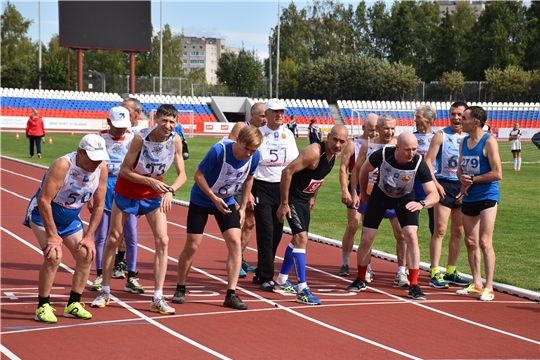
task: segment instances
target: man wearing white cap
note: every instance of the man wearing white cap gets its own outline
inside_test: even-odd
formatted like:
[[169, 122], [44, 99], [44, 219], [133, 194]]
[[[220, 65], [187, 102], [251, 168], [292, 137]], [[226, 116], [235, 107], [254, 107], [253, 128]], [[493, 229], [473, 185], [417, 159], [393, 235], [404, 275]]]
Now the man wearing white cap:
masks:
[[[64, 317], [83, 319], [90, 319], [93, 315], [84, 309], [84, 303], [79, 302], [90, 272], [90, 268], [95, 254], [94, 235], [103, 213], [107, 180], [107, 167], [103, 161], [109, 160], [103, 137], [93, 134], [87, 134], [80, 142], [78, 150], [63, 156], [53, 162], [44, 176], [42, 184], [30, 201], [23, 224], [32, 229], [44, 254], [44, 260], [40, 270], [38, 290], [38, 305], [34, 320], [47, 323], [56, 323], [57, 319], [50, 303], [50, 293], [57, 270], [63, 259], [62, 245], [65, 245], [72, 254], [76, 263], [69, 300], [64, 310]], [[79, 216], [82, 206], [93, 198], [93, 209], [88, 228], [84, 232], [82, 222]]]
[[260, 160], [254, 178], [252, 193], [255, 199], [255, 207], [256, 231], [258, 251], [258, 263], [252, 283], [259, 284], [260, 289], [267, 291], [281, 290], [274, 281], [274, 260], [278, 246], [281, 240], [283, 228], [283, 224], [277, 216], [276, 212], [280, 206], [280, 190], [281, 172], [288, 164], [296, 158], [299, 154], [294, 135], [287, 127], [283, 125], [285, 108], [285, 103], [281, 100], [273, 98], [267, 101], [264, 108], [267, 120], [267, 124], [259, 129], [263, 135], [264, 139], [259, 149], [260, 153]]
[[[95, 239], [96, 253], [96, 267], [97, 275], [96, 279], [89, 289], [92, 291], [101, 291], [103, 275], [102, 267], [103, 253], [110, 222], [114, 189], [120, 168], [125, 157], [134, 135], [131, 131], [127, 129], [131, 126], [129, 111], [124, 107], [118, 106], [111, 109], [107, 122], [110, 128], [101, 131], [100, 135], [104, 138], [107, 151], [109, 155], [110, 159], [106, 161], [108, 171], [107, 190], [103, 217], [96, 231]], [[118, 252], [117, 260], [112, 275], [113, 278], [126, 278], [123, 269], [119, 268], [119, 261], [123, 260], [125, 251], [127, 258], [127, 267], [128, 278], [125, 286], [124, 291], [141, 294], [144, 293], [144, 289], [138, 283], [135, 277], [135, 273], [137, 254], [137, 217], [130, 214], [124, 226], [123, 234], [126, 244], [126, 250]], [[89, 211], [92, 212], [92, 200], [88, 204]]]

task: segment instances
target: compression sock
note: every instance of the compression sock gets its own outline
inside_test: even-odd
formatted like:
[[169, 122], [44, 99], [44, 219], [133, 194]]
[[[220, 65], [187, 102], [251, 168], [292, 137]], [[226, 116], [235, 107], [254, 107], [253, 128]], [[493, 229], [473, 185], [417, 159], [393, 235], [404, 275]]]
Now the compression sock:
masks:
[[366, 277], [366, 273], [368, 266], [369, 265], [363, 266], [358, 265], [358, 273], [357, 277], [365, 282]]
[[418, 268], [416, 269], [409, 269], [409, 278], [411, 288], [414, 285], [418, 285], [418, 280], [419, 270]]

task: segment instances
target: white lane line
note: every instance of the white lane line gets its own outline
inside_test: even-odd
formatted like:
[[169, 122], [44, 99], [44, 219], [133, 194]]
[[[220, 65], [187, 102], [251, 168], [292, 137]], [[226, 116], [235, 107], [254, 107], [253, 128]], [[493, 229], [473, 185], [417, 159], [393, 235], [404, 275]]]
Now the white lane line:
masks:
[[[204, 351], [221, 359], [231, 359], [224, 355], [213, 350], [181, 334], [169, 328], [153, 319], [149, 317], [125, 303], [120, 300], [111, 294], [111, 299], [112, 299], [126, 309], [155, 326], [175, 337], [184, 341]], [[19, 241], [37, 252], [42, 255], [43, 254], [41, 250], [15, 234], [8, 230], [0, 226], [0, 229]], [[65, 265], [66, 264], [61, 263], [60, 266], [72, 274], [74, 273], [74, 270]], [[89, 285], [93, 284], [89, 281], [87, 281], [88, 286]]]
[[0, 352], [5, 355], [10, 359], [15, 360], [20, 360], [20, 358], [13, 353], [3, 345], [1, 343], [0, 345]]
[[[463, 322], [512, 337], [539, 345], [540, 345], [540, 341], [533, 340], [519, 335], [486, 325], [445, 312], [425, 305], [415, 301], [406, 299], [378, 289], [368, 285], [368, 289], [369, 289], [402, 302], [421, 307], [422, 308]], [[310, 266], [305, 267], [309, 269], [342, 281], [350, 283], [351, 281], [344, 278]], [[257, 298], [269, 301], [272, 305], [277, 306], [277, 304], [245, 289], [240, 287], [238, 288]], [[220, 279], [218, 280], [226, 285], [226, 281], [216, 277], [202, 270], [192, 267], [194, 269], [199, 272], [212, 278]], [[204, 233], [204, 235], [219, 241], [224, 242], [224, 239], [210, 234]], [[168, 224], [185, 229], [187, 228], [182, 225], [169, 221]], [[152, 252], [156, 252], [154, 250], [139, 244], [140, 247]], [[178, 260], [170, 257], [168, 258], [174, 262], [178, 262]], [[246, 248], [256, 252], [258, 250], [248, 247]], [[14, 193], [10, 192], [11, 193], [22, 198], [26, 199], [26, 198]], [[276, 256], [277, 259], [283, 260], [283, 258]]]
[[13, 174], [27, 179], [41, 183], [41, 179], [37, 179], [29, 176], [18, 173], [2, 168], [0, 168], [0, 170], [5, 171], [5, 172]]

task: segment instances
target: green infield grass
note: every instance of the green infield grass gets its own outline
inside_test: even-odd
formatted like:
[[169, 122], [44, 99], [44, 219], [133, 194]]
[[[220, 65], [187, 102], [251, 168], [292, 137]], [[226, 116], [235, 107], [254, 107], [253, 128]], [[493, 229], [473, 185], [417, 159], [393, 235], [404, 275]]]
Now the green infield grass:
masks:
[[[512, 157], [508, 142], [499, 142], [500, 152], [503, 163], [503, 180], [499, 182], [501, 193], [501, 201], [498, 211], [493, 241], [496, 255], [495, 281], [537, 291], [540, 287], [540, 213], [540, 152], [531, 142], [523, 142], [522, 156], [524, 163], [521, 172], [512, 172]], [[322, 236], [340, 241], [346, 226], [346, 208], [341, 202], [341, 192], [338, 178], [339, 158], [333, 170], [327, 177], [319, 193], [311, 221], [310, 232]], [[14, 133], [1, 133], [1, 154], [7, 156], [47, 166], [55, 159], [62, 155], [75, 150], [82, 135], [56, 134], [47, 134], [46, 143], [42, 144], [43, 159], [29, 159], [28, 141], [23, 136], [17, 141]], [[191, 157], [184, 163], [188, 182], [174, 195], [177, 199], [189, 201], [190, 190], [194, 182], [193, 177], [197, 166], [211, 146], [217, 142], [218, 138], [199, 137], [188, 140]], [[374, 244], [374, 249], [395, 254], [395, 242], [389, 222], [383, 221]], [[427, 211], [422, 211], [420, 218], [419, 239], [422, 261], [429, 263], [429, 247], [430, 237], [428, 225]], [[463, 244], [458, 263], [458, 271], [470, 274], [466, 249]], [[448, 233], [443, 244], [440, 265], [446, 267]], [[170, 184], [175, 176], [173, 166], [163, 179]], [[335, 252], [335, 274], [341, 265], [341, 255]], [[309, 144], [306, 139], [297, 139], [299, 150]], [[356, 236], [355, 244], [359, 244], [360, 230]], [[48, 144], [48, 138], [52, 136], [53, 144]], [[353, 258], [352, 264], [357, 264]], [[528, 274], [532, 277], [523, 276]]]

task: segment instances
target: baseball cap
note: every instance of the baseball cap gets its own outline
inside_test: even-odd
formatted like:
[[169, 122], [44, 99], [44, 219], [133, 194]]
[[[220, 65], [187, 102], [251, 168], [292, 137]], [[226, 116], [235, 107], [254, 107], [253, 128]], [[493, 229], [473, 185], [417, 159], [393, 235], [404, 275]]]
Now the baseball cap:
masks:
[[110, 111], [109, 118], [114, 126], [114, 127], [119, 128], [126, 128], [131, 127], [131, 123], [128, 110], [122, 106], [116, 106], [118, 107], [113, 107]]
[[274, 110], [284, 110], [286, 109], [285, 104], [285, 102], [281, 100], [276, 98], [271, 98], [273, 99], [269, 99], [265, 104], [265, 111], [269, 109]]
[[98, 161], [109, 160], [109, 156], [106, 150], [105, 144], [105, 140], [100, 136], [96, 134], [86, 134], [81, 140], [79, 144], [79, 148], [85, 150], [89, 158], [93, 161]]

